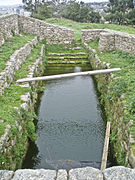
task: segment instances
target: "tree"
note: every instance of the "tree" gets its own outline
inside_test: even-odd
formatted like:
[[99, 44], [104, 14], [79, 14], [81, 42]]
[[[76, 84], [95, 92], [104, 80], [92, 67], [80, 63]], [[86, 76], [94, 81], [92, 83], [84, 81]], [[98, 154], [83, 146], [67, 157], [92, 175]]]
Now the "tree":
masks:
[[92, 8], [87, 6], [85, 3], [81, 2], [80, 3], [74, 0], [71, 0], [66, 7], [66, 8], [63, 14], [61, 15], [66, 18], [71, 19], [78, 22], [96, 22], [94, 23], [98, 22], [99, 24], [101, 17], [98, 12], [94, 12]]
[[133, 0], [110, 0], [108, 6], [107, 10], [105, 12], [108, 14], [105, 17], [105, 19], [111, 23], [113, 23], [121, 25], [126, 23], [126, 14], [134, 8]]
[[39, 10], [39, 6], [41, 5], [40, 0], [22, 0], [23, 5], [24, 3], [24, 8], [29, 11], [37, 13]]
[[126, 16], [127, 20], [127, 24], [134, 25], [135, 25], [135, 9], [133, 9], [133, 10], [129, 12]]
[[26, 9], [32, 12], [32, 17], [39, 18], [37, 19], [42, 19], [49, 18], [54, 16], [59, 17], [63, 17], [74, 20], [74, 21], [83, 22], [92, 22], [99, 23], [101, 18], [101, 17], [98, 12], [94, 12], [92, 8], [88, 6], [83, 2], [78, 2], [75, 0], [48, 0], [50, 1], [42, 0], [23, 0], [24, 5]]

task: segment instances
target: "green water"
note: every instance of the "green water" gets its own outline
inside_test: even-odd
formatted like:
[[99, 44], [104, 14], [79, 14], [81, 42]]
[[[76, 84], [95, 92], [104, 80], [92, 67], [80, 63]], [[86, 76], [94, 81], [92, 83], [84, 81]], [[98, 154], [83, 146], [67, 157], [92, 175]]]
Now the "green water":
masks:
[[[32, 168], [36, 169], [40, 168], [51, 169], [56, 169], [63, 168], [70, 169], [76, 167], [81, 167], [90, 166], [100, 168], [104, 140], [105, 130], [102, 114], [94, 85], [93, 80], [90, 76], [78, 76], [78, 77], [47, 81], [45, 86], [46, 88], [41, 98], [39, 107], [38, 108], [38, 116], [39, 120], [37, 124], [37, 131], [38, 137], [36, 143], [31, 145], [23, 165], [23, 168]], [[70, 72], [77, 71], [81, 71], [80, 67], [72, 67], [70, 70], [64, 69], [60, 71], [56, 69], [52, 71], [46, 71], [48, 75], [53, 74], [64, 73], [68, 71]], [[91, 69], [85, 66], [81, 69], [84, 70], [89, 70]]]

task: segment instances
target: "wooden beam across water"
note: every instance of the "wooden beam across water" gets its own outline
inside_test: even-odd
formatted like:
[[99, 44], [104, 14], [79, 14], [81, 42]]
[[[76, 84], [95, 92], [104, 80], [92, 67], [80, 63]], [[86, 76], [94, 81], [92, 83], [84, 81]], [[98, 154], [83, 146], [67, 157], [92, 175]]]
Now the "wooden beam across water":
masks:
[[17, 80], [17, 83], [30, 82], [34, 81], [49, 80], [58, 79], [72, 77], [78, 76], [91, 75], [105, 74], [119, 71], [122, 69], [118, 68], [113, 68], [111, 69], [95, 70], [91, 71], [81, 72], [72, 73], [64, 74], [57, 75], [45, 76], [41, 77], [27, 78]]
[[105, 139], [104, 144], [103, 155], [102, 156], [101, 169], [102, 171], [106, 169], [107, 160], [108, 152], [109, 143], [110, 129], [110, 122], [107, 122], [106, 131]]

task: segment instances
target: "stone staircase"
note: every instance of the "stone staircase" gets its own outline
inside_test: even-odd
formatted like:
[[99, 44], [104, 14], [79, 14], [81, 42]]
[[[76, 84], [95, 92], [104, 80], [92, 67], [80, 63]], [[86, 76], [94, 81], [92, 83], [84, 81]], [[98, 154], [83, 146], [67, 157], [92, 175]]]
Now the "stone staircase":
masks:
[[76, 66], [80, 66], [85, 69], [85, 68], [89, 63], [88, 56], [87, 52], [84, 51], [83, 47], [74, 45], [76, 47], [68, 47], [66, 48], [67, 52], [61, 50], [61, 52], [51, 51], [47, 53], [47, 63], [46, 72], [50, 71], [54, 73], [51, 74], [59, 74], [63, 69], [63, 73], [72, 72], [74, 71], [74, 67]]

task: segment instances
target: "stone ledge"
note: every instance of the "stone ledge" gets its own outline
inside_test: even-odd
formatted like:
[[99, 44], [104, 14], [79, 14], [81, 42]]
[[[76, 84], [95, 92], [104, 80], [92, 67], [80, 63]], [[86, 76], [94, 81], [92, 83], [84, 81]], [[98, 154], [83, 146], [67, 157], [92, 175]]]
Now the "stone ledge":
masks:
[[56, 170], [37, 169], [36, 170], [30, 169], [21, 169], [14, 172], [13, 171], [1, 170], [0, 171], [0, 180], [135, 180], [135, 169], [132, 169], [120, 166], [118, 166], [114, 167], [108, 168], [103, 171], [91, 167], [72, 169], [69, 172], [69, 173], [65, 170], [60, 170], [56, 171]]

